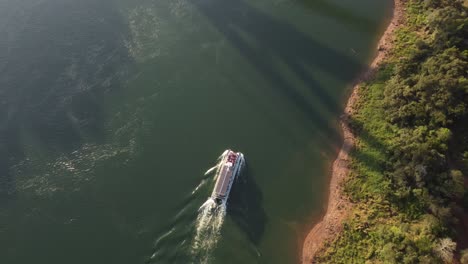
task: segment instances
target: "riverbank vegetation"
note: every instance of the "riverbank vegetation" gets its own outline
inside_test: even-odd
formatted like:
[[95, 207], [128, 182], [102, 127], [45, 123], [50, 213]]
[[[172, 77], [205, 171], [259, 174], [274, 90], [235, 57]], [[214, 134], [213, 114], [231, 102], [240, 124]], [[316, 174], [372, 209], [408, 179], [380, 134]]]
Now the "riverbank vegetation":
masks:
[[356, 137], [356, 145], [351, 154], [351, 173], [344, 184], [345, 193], [354, 204], [352, 213], [344, 223], [343, 232], [333, 241], [327, 244], [314, 260], [320, 263], [450, 263], [455, 260], [468, 264], [468, 250], [462, 248], [463, 239], [455, 230], [464, 211], [468, 210], [468, 193], [464, 185], [465, 178], [468, 173], [468, 83], [467, 79], [468, 59], [468, 23], [466, 2], [455, 0], [409, 0], [405, 3], [406, 16], [404, 25], [397, 30], [391, 53], [372, 78], [360, 86], [358, 102], [354, 105], [355, 112], [348, 119]]

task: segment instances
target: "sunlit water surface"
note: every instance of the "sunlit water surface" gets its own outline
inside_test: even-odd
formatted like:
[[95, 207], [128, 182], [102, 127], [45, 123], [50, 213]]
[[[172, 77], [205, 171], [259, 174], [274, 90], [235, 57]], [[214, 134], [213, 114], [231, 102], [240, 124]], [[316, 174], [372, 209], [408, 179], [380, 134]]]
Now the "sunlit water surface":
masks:
[[[262, 263], [275, 264], [298, 263], [305, 232], [315, 218], [322, 212], [329, 164], [340, 141], [337, 123], [349, 85], [372, 56], [377, 38], [388, 20], [391, 8], [391, 0], [78, 0], [0, 0], [0, 263], [17, 264], [33, 263], [37, 264], [222, 263]], [[233, 189], [227, 208], [208, 215], [199, 209], [210, 194], [214, 183], [213, 175], [203, 175], [227, 147], [245, 153], [247, 165]]]

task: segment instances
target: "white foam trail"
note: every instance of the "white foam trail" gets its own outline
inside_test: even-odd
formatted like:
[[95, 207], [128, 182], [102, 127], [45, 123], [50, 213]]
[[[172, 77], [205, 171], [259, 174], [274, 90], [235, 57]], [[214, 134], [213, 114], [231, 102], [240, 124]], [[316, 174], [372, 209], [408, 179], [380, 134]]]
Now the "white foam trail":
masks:
[[201, 207], [200, 207], [198, 211], [200, 212], [205, 210], [206, 207], [208, 207], [212, 208], [213, 206], [214, 201], [211, 197], [206, 201], [205, 202]]
[[216, 246], [218, 241], [221, 236], [220, 232], [223, 224], [226, 213], [226, 206], [223, 204], [218, 205], [211, 197], [199, 208], [199, 214], [196, 221], [196, 228], [195, 235], [193, 240], [192, 249], [192, 255], [202, 263], [208, 263], [211, 257], [211, 253]]
[[[157, 239], [155, 243], [155, 247], [158, 248], [160, 243], [165, 239], [171, 235], [175, 230], [175, 228], [171, 228], [171, 230], [170, 230]], [[160, 252], [157, 250], [151, 255], [150, 259], [156, 259], [156, 258]]]
[[207, 170], [204, 175], [206, 176], [207, 175], [213, 172], [213, 171], [218, 169], [219, 165], [218, 163], [217, 165], [216, 165], [213, 167]]
[[206, 181], [206, 179], [203, 179], [199, 184], [192, 192], [191, 194], [193, 195], [202, 187], [203, 187]]
[[223, 152], [224, 153], [220, 155], [217, 160], [219, 162], [216, 165], [205, 172], [205, 176], [211, 173], [216, 170], [216, 173], [214, 179], [215, 180], [217, 179], [219, 170], [220, 170], [223, 159], [229, 151], [230, 150], [227, 150]]
[[230, 150], [225, 150], [218, 158], [218, 160], [221, 160], [229, 151]]

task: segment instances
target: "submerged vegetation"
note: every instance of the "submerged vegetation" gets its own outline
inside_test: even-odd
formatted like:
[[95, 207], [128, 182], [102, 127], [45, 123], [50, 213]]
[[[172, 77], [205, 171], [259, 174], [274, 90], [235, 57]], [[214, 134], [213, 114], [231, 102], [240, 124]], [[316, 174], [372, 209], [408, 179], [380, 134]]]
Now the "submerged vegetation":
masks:
[[387, 59], [372, 78], [362, 85], [359, 92], [360, 97], [355, 106], [355, 112], [350, 118], [350, 124], [357, 138], [356, 145], [352, 153], [351, 174], [345, 183], [344, 190], [354, 204], [353, 211], [344, 223], [343, 232], [316, 257], [317, 262], [332, 263], [450, 263], [455, 259], [468, 264], [468, 251], [456, 243], [461, 237], [455, 230], [463, 210], [468, 210], [468, 193], [464, 185], [465, 178], [468, 173], [468, 83], [467, 79], [468, 59], [468, 23], [466, 2], [455, 0], [408, 0], [406, 4], [406, 23], [396, 31], [394, 47]]

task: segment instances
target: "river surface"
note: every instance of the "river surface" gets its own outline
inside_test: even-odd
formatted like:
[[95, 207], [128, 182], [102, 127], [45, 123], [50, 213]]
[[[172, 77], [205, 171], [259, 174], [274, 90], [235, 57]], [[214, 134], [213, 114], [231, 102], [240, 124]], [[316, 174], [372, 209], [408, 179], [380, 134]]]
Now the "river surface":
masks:
[[[341, 142], [337, 122], [350, 84], [371, 58], [378, 38], [390, 16], [392, 5], [390, 0], [44, 0], [0, 0], [0, 264], [86, 264], [253, 263], [281, 264], [298, 263], [303, 239], [310, 225], [323, 211], [330, 162]], [[199, 209], [210, 194], [214, 183], [213, 175], [204, 175], [226, 148], [244, 152], [247, 165], [234, 187], [225, 213], [203, 218]]]

